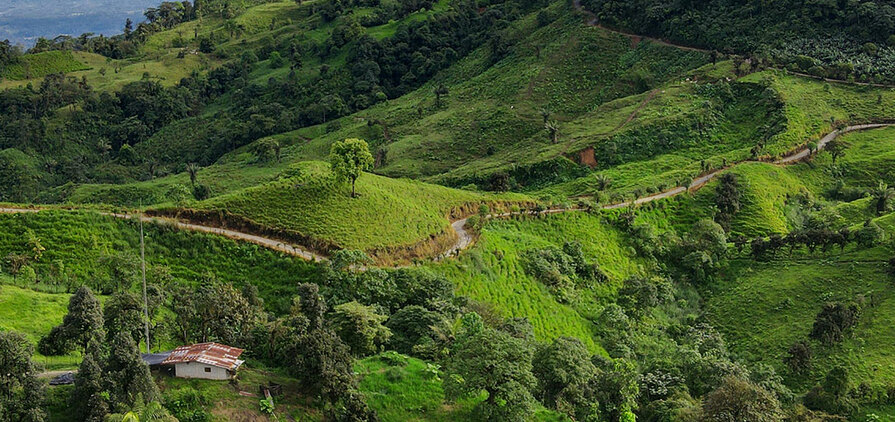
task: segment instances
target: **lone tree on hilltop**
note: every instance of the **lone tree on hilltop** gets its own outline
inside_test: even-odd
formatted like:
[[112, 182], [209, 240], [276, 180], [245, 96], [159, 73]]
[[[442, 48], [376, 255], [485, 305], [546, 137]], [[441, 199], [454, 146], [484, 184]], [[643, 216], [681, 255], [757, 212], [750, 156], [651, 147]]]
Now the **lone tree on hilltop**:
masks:
[[363, 171], [367, 171], [372, 169], [375, 161], [370, 151], [366, 141], [359, 139], [348, 139], [332, 144], [329, 160], [332, 167], [332, 171], [339, 180], [346, 180], [350, 182], [352, 187], [351, 197], [356, 197], [356, 181]]

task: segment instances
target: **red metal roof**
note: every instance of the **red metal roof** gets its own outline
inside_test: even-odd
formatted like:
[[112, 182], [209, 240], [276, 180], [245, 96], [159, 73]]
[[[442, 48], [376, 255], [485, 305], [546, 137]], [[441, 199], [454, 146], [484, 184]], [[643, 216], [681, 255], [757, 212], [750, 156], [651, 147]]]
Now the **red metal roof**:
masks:
[[181, 346], [172, 351], [170, 355], [162, 362], [162, 365], [195, 362], [218, 367], [230, 370], [235, 370], [244, 362], [238, 359], [245, 350], [215, 343], [202, 343], [186, 346]]

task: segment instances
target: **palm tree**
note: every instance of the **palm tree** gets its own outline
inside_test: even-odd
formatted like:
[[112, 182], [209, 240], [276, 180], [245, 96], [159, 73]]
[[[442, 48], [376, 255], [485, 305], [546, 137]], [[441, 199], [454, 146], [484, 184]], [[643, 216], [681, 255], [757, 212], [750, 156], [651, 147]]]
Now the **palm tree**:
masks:
[[880, 215], [889, 209], [889, 204], [892, 199], [895, 198], [895, 189], [889, 188], [886, 183], [880, 182], [877, 188], [873, 189], [870, 193], [876, 205], [877, 214]]
[[549, 121], [545, 124], [545, 128], [546, 128], [550, 134], [550, 138], [553, 143], [558, 143], [559, 131], [558, 123], [554, 121]]
[[598, 174], [596, 177], [597, 186], [599, 191], [604, 191], [610, 187], [612, 183], [612, 179], [609, 177], [603, 174]]
[[197, 173], [199, 169], [200, 168], [198, 164], [194, 163], [188, 163], [186, 166], [186, 170], [188, 173], [190, 178], [191, 184], [192, 185], [196, 185]]

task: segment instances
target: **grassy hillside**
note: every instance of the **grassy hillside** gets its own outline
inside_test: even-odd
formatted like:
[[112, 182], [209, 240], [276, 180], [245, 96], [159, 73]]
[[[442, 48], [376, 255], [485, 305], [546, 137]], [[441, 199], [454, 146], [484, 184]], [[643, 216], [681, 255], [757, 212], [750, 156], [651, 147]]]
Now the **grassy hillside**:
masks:
[[[25, 335], [34, 345], [55, 326], [60, 324], [67, 310], [69, 294], [42, 293], [12, 285], [13, 279], [3, 274], [0, 278], [0, 311], [0, 331], [16, 331]], [[80, 360], [79, 352], [68, 355], [47, 357], [48, 356], [35, 355], [35, 362], [42, 365], [49, 370], [76, 367]]]
[[350, 186], [333, 181], [327, 163], [302, 163], [292, 169], [293, 176], [198, 203], [181, 213], [199, 218], [221, 214], [235, 223], [243, 221], [289, 238], [307, 240], [302, 243], [325, 252], [333, 248], [346, 249], [358, 249], [372, 252], [413, 248], [428, 241], [435, 241], [434, 245], [420, 245], [436, 252], [455, 241], [453, 231], [447, 231], [450, 216], [458, 217], [476, 212], [480, 203], [506, 201], [527, 201], [522, 195], [496, 196], [446, 188], [413, 181], [387, 178], [370, 174], [361, 175], [357, 185], [358, 198], [350, 198]]
[[[492, 221], [485, 226], [475, 247], [456, 260], [431, 265], [434, 270], [445, 275], [457, 285], [457, 292], [490, 306], [502, 317], [524, 317], [531, 321], [537, 338], [541, 341], [548, 341], [561, 336], [572, 336], [578, 338], [594, 352], [602, 351], [601, 347], [594, 337], [594, 321], [605, 304], [609, 303], [625, 278], [643, 271], [643, 263], [636, 259], [620, 233], [603, 222], [600, 217], [583, 213], [571, 213], [540, 218]], [[597, 264], [608, 277], [608, 281], [588, 289], [579, 290], [572, 300], [561, 299], [545, 285], [526, 273], [524, 253], [552, 246], [562, 248], [565, 241], [580, 242], [585, 257]]]
[[[139, 233], [137, 224], [87, 212], [46, 211], [34, 214], [0, 215], [0, 256], [28, 253], [28, 239], [37, 239], [46, 249], [39, 260], [30, 262], [38, 278], [19, 277], [19, 283], [53, 291], [64, 291], [74, 285], [87, 284], [99, 292], [118, 282], [110, 273], [110, 263], [120, 262], [115, 257], [131, 258], [123, 260], [121, 270], [128, 275], [122, 282], [125, 287], [136, 282], [136, 259], [139, 255]], [[193, 233], [167, 228], [163, 225], [148, 224], [146, 257], [150, 272], [155, 271], [169, 272], [174, 281], [196, 283], [204, 279], [216, 279], [237, 284], [252, 283], [258, 287], [271, 309], [285, 311], [290, 304], [296, 280], [315, 280], [317, 268], [298, 258], [288, 257], [251, 244], [240, 243], [218, 236]]]
[[811, 373], [804, 377], [788, 375], [790, 382], [801, 389], [806, 389], [823, 378], [830, 368], [840, 364], [847, 367], [855, 384], [894, 385], [895, 379], [891, 357], [895, 351], [887, 339], [891, 337], [895, 310], [895, 299], [892, 295], [891, 277], [886, 271], [886, 262], [891, 255], [889, 249], [880, 247], [872, 250], [844, 253], [805, 255], [763, 263], [741, 260], [733, 262], [728, 277], [708, 291], [706, 308], [708, 319], [723, 332], [735, 351], [750, 361], [759, 361], [776, 367], [780, 373], [789, 374], [782, 361], [788, 349], [795, 341], [806, 340], [818, 313], [824, 304], [835, 301], [852, 301], [863, 295], [868, 302], [858, 324], [842, 343], [831, 347], [811, 341], [815, 356]]
[[[368, 405], [375, 410], [382, 421], [469, 421], [474, 420], [471, 415], [473, 406], [485, 397], [462, 399], [455, 403], [445, 402], [442, 380], [443, 374], [436, 365], [392, 352], [388, 352], [360, 360], [355, 365], [355, 371], [360, 377], [360, 389], [366, 396]], [[557, 413], [539, 407], [531, 421], [562, 421], [567, 420]]]
[[20, 58], [19, 62], [5, 67], [4, 72], [0, 75], [0, 79], [8, 79], [17, 81], [27, 79], [39, 79], [54, 73], [68, 73], [86, 69], [87, 67], [77, 59], [73, 53], [68, 51], [48, 51], [40, 53], [24, 55]]

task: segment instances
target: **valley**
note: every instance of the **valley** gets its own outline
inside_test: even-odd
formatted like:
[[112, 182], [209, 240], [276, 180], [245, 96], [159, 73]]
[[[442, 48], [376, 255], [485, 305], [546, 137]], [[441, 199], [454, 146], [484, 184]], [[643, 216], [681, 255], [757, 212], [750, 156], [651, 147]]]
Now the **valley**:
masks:
[[[858, 10], [832, 5], [821, 14], [806, 4], [663, 4], [655, 0], [617, 1], [212, 0], [156, 5], [121, 35], [50, 40], [26, 52], [0, 43], [0, 381], [0, 421], [246, 420], [395, 421], [895, 421], [895, 376], [891, 372], [895, 214], [895, 81], [886, 66], [895, 42], [885, 2], [871, 1]], [[180, 362], [176, 349], [211, 347], [238, 354]], [[815, 13], [812, 20], [785, 20], [795, 11]], [[73, 385], [48, 383], [72, 371]], [[207, 374], [183, 372], [193, 364], [205, 365]], [[870, 18], [872, 32], [852, 22]]]

